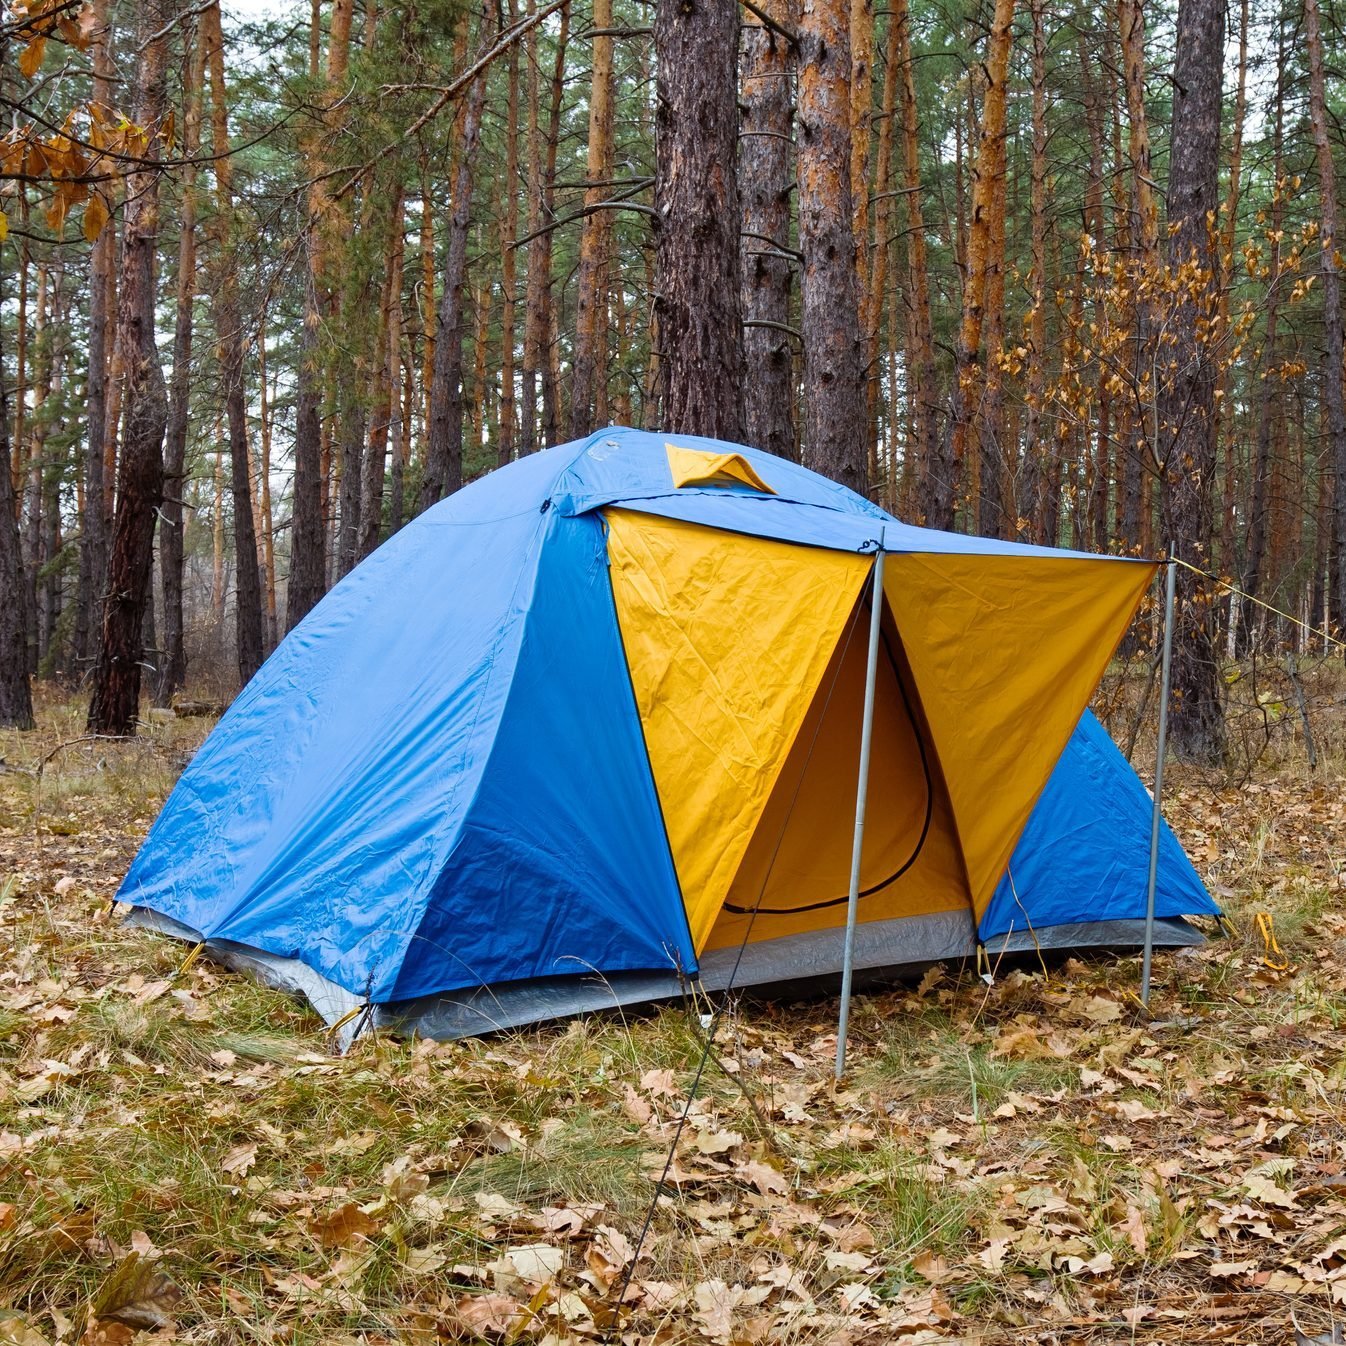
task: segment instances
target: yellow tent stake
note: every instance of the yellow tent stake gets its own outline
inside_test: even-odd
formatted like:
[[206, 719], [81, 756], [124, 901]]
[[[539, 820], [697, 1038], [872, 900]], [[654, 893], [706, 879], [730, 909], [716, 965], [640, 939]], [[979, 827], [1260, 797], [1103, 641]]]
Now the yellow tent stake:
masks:
[[329, 1026], [328, 1033], [335, 1033], [352, 1021], [367, 1008], [367, 1003], [361, 1003], [351, 1009]]
[[197, 960], [205, 947], [204, 941], [197, 943], [188, 953], [176, 972], [175, 976], [181, 977], [190, 969]]
[[1264, 942], [1265, 952], [1261, 961], [1267, 968], [1279, 972], [1289, 970], [1290, 960], [1284, 953], [1276, 938], [1273, 918], [1269, 912], [1262, 911], [1255, 914], [1256, 927]]

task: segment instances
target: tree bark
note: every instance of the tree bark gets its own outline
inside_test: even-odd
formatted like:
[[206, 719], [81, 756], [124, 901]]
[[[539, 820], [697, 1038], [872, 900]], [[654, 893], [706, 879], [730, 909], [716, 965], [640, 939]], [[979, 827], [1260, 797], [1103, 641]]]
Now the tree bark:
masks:
[[198, 31], [189, 42], [190, 52], [183, 68], [183, 115], [182, 150], [185, 161], [180, 191], [178, 264], [172, 370], [164, 456], [164, 497], [159, 526], [159, 556], [163, 610], [162, 655], [154, 691], [155, 705], [167, 706], [186, 681], [183, 602], [185, 453], [188, 434], [192, 370], [193, 308], [196, 290], [196, 156], [199, 148], [206, 47], [205, 32]]
[[381, 362], [379, 403], [375, 415], [376, 424], [365, 459], [361, 495], [359, 555], [362, 560], [379, 546], [383, 517], [383, 502], [387, 460], [390, 445], [395, 459], [401, 451], [400, 371], [401, 363], [401, 304], [404, 242], [403, 199], [400, 190], [395, 190], [389, 227], [388, 270], [383, 307], [380, 349]]
[[[592, 38], [592, 68], [590, 88], [585, 204], [592, 211], [582, 219], [579, 266], [576, 289], [575, 340], [573, 356], [570, 414], [570, 437], [577, 439], [589, 434], [596, 424], [595, 405], [599, 380], [605, 379], [608, 318], [608, 288], [611, 265], [612, 226], [610, 213], [594, 208], [606, 198], [609, 189], [604, 185], [613, 175], [613, 36], [597, 35]], [[593, 0], [593, 25], [596, 30], [610, 30], [613, 25], [613, 0]], [[659, 16], [662, 6], [656, 12], [655, 50], [659, 50]]]
[[1054, 545], [1055, 539], [1046, 537], [1044, 510], [1047, 481], [1050, 469], [1049, 454], [1041, 442], [1047, 361], [1046, 295], [1047, 179], [1046, 68], [1047, 42], [1045, 26], [1044, 0], [1030, 0], [1032, 31], [1031, 79], [1032, 83], [1032, 141], [1030, 175], [1030, 265], [1028, 283], [1030, 311], [1028, 322], [1028, 364], [1025, 398], [1026, 408], [1023, 485], [1018, 495], [1018, 518], [1026, 521], [1023, 540]]
[[[505, 200], [500, 222], [501, 277], [501, 380], [499, 430], [497, 436], [497, 464], [504, 465], [511, 461], [515, 453], [516, 428], [515, 365], [516, 325], [516, 259], [515, 242], [517, 237], [518, 199], [519, 45], [513, 44], [508, 57], [505, 172]], [[518, 20], [516, 0], [510, 0], [509, 21], [511, 25]]]
[[743, 395], [744, 370], [740, 276], [739, 203], [736, 167], [738, 122], [736, 66], [739, 15], [736, 0], [658, 0], [654, 29], [657, 65], [656, 178], [657, 316], [663, 365], [664, 422], [668, 431], [740, 441], [744, 438]]
[[1334, 599], [1337, 618], [1346, 613], [1346, 398], [1343, 394], [1343, 325], [1341, 305], [1341, 281], [1335, 241], [1337, 222], [1333, 153], [1329, 132], [1325, 90], [1324, 57], [1318, 0], [1303, 0], [1310, 81], [1310, 115], [1320, 187], [1321, 213], [1320, 241], [1324, 318], [1323, 383], [1331, 461], [1336, 481], [1334, 517], [1335, 529], [1333, 560], [1335, 571]]
[[[311, 182], [307, 204], [305, 296], [300, 366], [296, 389], [296, 423], [290, 570], [287, 589], [286, 628], [291, 631], [324, 594], [327, 582], [326, 473], [324, 469], [320, 407], [323, 385], [319, 331], [326, 294], [326, 245], [332, 209], [327, 187], [322, 139], [334, 120], [329, 108], [342, 95], [348, 69], [352, 0], [334, 0], [329, 31], [326, 78], [322, 106], [308, 154]], [[321, 35], [320, 0], [314, 0], [310, 37], [311, 75], [317, 77]]]
[[[86, 402], [87, 410], [84, 465], [84, 509], [81, 520], [79, 585], [75, 633], [75, 654], [77, 661], [89, 661], [99, 640], [107, 570], [108, 520], [105, 510], [104, 458], [108, 408], [107, 386], [109, 351], [108, 297], [117, 234], [110, 221], [97, 236], [91, 251]], [[91, 101], [104, 105], [111, 104], [114, 73], [111, 63], [110, 0], [92, 0], [94, 40], [91, 55], [93, 73]]]
[[802, 328], [804, 332], [805, 456], [811, 466], [863, 495], [867, 489], [863, 381], [864, 340], [859, 319], [851, 174], [849, 5], [846, 0], [803, 0], [800, 18], [798, 183], [799, 242], [802, 255]]
[[[1218, 172], [1224, 41], [1224, 0], [1180, 0], [1177, 23], [1174, 108], [1168, 197], [1169, 265], [1177, 286], [1177, 305], [1168, 325], [1176, 340], [1161, 358], [1167, 360], [1158, 407], [1165, 491], [1163, 501], [1165, 531], [1183, 560], [1204, 570], [1209, 555], [1214, 465], [1210, 432], [1216, 377], [1215, 357], [1199, 333], [1218, 316], [1216, 264], [1209, 223], [1219, 205]], [[1174, 699], [1170, 741], [1179, 758], [1213, 765], [1223, 758], [1225, 736], [1218, 667], [1211, 629], [1211, 594], [1206, 582], [1188, 570], [1180, 568], [1172, 660]]]
[[974, 165], [961, 323], [956, 348], [955, 375], [950, 408], [948, 467], [950, 471], [934, 501], [933, 527], [951, 528], [957, 502], [957, 477], [967, 457], [967, 436], [974, 419], [988, 282], [996, 264], [994, 245], [997, 203], [1002, 188], [1009, 57], [1015, 0], [996, 0], [983, 72], [986, 80], [977, 154]]
[[890, 22], [898, 34], [903, 161], [903, 182], [907, 224], [907, 270], [910, 295], [906, 341], [906, 359], [909, 382], [912, 429], [908, 451], [915, 454], [921, 521], [930, 523], [941, 503], [952, 466], [941, 455], [943, 440], [939, 433], [937, 383], [920, 168], [919, 114], [916, 96], [908, 0], [893, 0]]
[[[743, 219], [741, 263], [745, 366], [745, 438], [749, 444], [788, 459], [797, 458], [793, 411], [793, 355], [788, 332], [794, 267], [790, 253], [792, 103], [788, 52], [785, 40], [762, 24], [745, 22], [741, 37], [741, 125], [738, 162]], [[765, 9], [776, 22], [789, 25], [789, 0], [776, 0]]]
[[211, 133], [216, 192], [215, 210], [210, 220], [212, 310], [228, 428], [236, 581], [235, 615], [237, 664], [241, 686], [246, 684], [261, 666], [264, 654], [261, 581], [250, 475], [241, 309], [233, 251], [233, 177], [220, 8], [217, 2], [203, 10], [201, 21], [211, 88]]
[[120, 456], [106, 601], [88, 721], [89, 732], [127, 737], [136, 731], [141, 680], [143, 615], [149, 592], [155, 523], [163, 488], [163, 446], [167, 417], [167, 394], [154, 336], [154, 266], [158, 221], [160, 136], [165, 117], [168, 41], [177, 12], [177, 0], [142, 0], [139, 10], [139, 51], [136, 74], [135, 121], [146, 132], [147, 144], [139, 167], [128, 175], [123, 232], [117, 344], [123, 362], [125, 434]]
[[[570, 8], [568, 4], [560, 10], [553, 65], [547, 85], [547, 120], [545, 132], [541, 125], [542, 82], [537, 47], [538, 28], [529, 30], [529, 226], [523, 372], [523, 453], [557, 442], [558, 430], [557, 392], [551, 357], [552, 325], [552, 231], [543, 227], [554, 219], [554, 188], [562, 106]], [[538, 395], [541, 399], [541, 422], [538, 426]]]
[[1132, 218], [1128, 233], [1136, 253], [1130, 267], [1136, 337], [1131, 377], [1137, 392], [1120, 461], [1120, 537], [1133, 551], [1142, 545], [1143, 475], [1152, 470], [1159, 445], [1151, 442], [1149, 405], [1157, 394], [1152, 369], [1146, 367], [1152, 359], [1154, 318], [1151, 295], [1159, 286], [1160, 267], [1157, 206], [1152, 175], [1150, 142], [1145, 95], [1144, 13], [1139, 0], [1119, 0], [1118, 12], [1128, 124], [1128, 149], [1131, 186]]
[[1251, 641], [1255, 604], [1248, 600], [1256, 598], [1260, 590], [1268, 532], [1268, 491], [1272, 466], [1273, 428], [1281, 413], [1280, 372], [1277, 366], [1279, 292], [1278, 277], [1281, 261], [1280, 245], [1284, 214], [1284, 80], [1285, 61], [1283, 20], [1277, 20], [1277, 84], [1273, 131], [1270, 269], [1273, 278], [1267, 294], [1261, 377], [1258, 386], [1257, 415], [1247, 523], [1248, 542], [1241, 574], [1241, 587], [1247, 596], [1240, 606], [1236, 653], [1246, 652]]
[[463, 400], [463, 296], [467, 267], [467, 249], [473, 181], [472, 164], [476, 154], [485, 99], [486, 77], [484, 73], [474, 79], [463, 107], [458, 160], [456, 167], [443, 286], [437, 324], [437, 339], [431, 392], [426, 457], [418, 510], [423, 511], [462, 486]]
[[35, 727], [29, 678], [23, 596], [25, 585], [21, 540], [13, 485], [7, 398], [4, 379], [0, 379], [0, 726], [27, 730]]

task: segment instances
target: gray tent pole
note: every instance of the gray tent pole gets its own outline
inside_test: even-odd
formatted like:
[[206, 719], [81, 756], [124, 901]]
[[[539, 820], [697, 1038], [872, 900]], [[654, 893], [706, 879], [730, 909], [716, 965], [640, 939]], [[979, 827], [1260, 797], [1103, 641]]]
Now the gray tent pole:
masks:
[[882, 534], [874, 561], [872, 605], [855, 815], [855, 825], [848, 898], [835, 1074], [838, 1081], [844, 1076], [853, 968], [854, 946], [860, 884], [863, 840], [871, 750], [877, 667], [883, 607], [884, 540]]
[[1170, 547], [1170, 555], [1166, 565], [1166, 578], [1161, 690], [1149, 860], [1145, 933], [1142, 973], [1141, 1001], [1147, 1008], [1149, 1003], [1155, 915], [1157, 869], [1162, 813], [1162, 787], [1165, 761], [1170, 693], [1171, 663], [1175, 597], [1176, 568]]

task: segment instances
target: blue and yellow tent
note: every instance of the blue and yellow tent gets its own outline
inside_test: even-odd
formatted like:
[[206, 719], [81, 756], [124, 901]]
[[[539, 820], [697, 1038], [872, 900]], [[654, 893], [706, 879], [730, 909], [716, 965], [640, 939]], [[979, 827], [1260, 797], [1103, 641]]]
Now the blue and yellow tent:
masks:
[[[675, 993], [690, 978], [715, 987], [796, 982], [838, 971], [847, 894], [874, 554], [885, 550], [884, 605], [856, 957], [859, 969], [917, 965], [987, 949], [1130, 943], [1144, 911], [1150, 796], [1086, 706], [1154, 573], [1154, 564], [1002, 543], [911, 527], [804, 467], [720, 442], [610, 429], [495, 471], [413, 521], [333, 589], [245, 687], [177, 784], [118, 894], [152, 923], [306, 994], [331, 1022], [368, 1003], [375, 1019], [446, 1036]], [[1157, 915], [1170, 918], [1217, 911], [1174, 837], [1163, 831]], [[1191, 927], [1166, 919], [1160, 940], [1195, 942]]]

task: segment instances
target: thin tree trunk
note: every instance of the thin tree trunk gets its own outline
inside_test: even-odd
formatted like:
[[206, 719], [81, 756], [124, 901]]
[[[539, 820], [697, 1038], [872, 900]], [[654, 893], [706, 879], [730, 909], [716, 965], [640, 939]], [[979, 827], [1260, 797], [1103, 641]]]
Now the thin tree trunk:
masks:
[[[862, 494], [867, 490], [864, 435], [863, 338], [859, 322], [851, 165], [850, 102], [850, 17], [848, 0], [803, 0], [800, 18], [798, 142], [799, 244], [802, 255], [802, 328], [804, 332], [805, 454], [810, 466]], [[671, 344], [665, 333], [663, 348], [667, 354]]]
[[[538, 28], [531, 29], [528, 35], [529, 165], [529, 234], [524, 338], [522, 452], [529, 453], [558, 439], [557, 393], [551, 358], [552, 324], [552, 232], [543, 226], [554, 220], [554, 191], [570, 10], [568, 5], [560, 9], [553, 68], [548, 87], [548, 117], [545, 135], [541, 129], [541, 74], [538, 49]], [[538, 391], [541, 395], [541, 426], [538, 430]]]
[[[1220, 252], [1216, 263], [1219, 288], [1219, 315], [1216, 339], [1221, 341], [1229, 330], [1230, 300], [1236, 262], [1235, 254], [1241, 185], [1240, 179], [1244, 128], [1247, 100], [1249, 0], [1241, 0], [1237, 89], [1233, 117], [1228, 175], [1228, 191], [1224, 201], [1220, 235]], [[1239, 573], [1236, 555], [1238, 454], [1236, 434], [1224, 435], [1226, 413], [1234, 405], [1229, 393], [1228, 368], [1221, 368], [1218, 377], [1216, 401], [1211, 425], [1212, 453], [1216, 461], [1224, 460], [1220, 538], [1219, 566], [1222, 573], [1232, 575]], [[1234, 600], [1231, 594], [1221, 605], [1227, 613]]]
[[[399, 438], [401, 423], [400, 400], [401, 299], [404, 239], [402, 194], [398, 190], [394, 196], [389, 229], [388, 272], [382, 309], [380, 352], [382, 356], [376, 424], [365, 459], [362, 492], [359, 555], [363, 560], [379, 546], [383, 515], [383, 499], [389, 443], [394, 439], [394, 425]], [[393, 445], [394, 457], [401, 453], [399, 443]]]
[[[507, 75], [506, 147], [505, 160], [505, 201], [500, 223], [502, 309], [501, 314], [501, 362], [500, 422], [497, 439], [497, 462], [502, 465], [511, 461], [515, 455], [516, 427], [515, 374], [516, 241], [518, 216], [518, 182], [519, 60], [518, 46], [514, 43], [509, 52]], [[516, 0], [510, 0], [509, 19], [511, 26], [518, 18]]]
[[241, 310], [233, 252], [233, 177], [220, 8], [217, 2], [202, 11], [202, 40], [208, 47], [207, 65], [211, 87], [211, 123], [216, 202], [209, 229], [213, 247], [211, 286], [213, 316], [228, 428], [236, 581], [235, 613], [237, 664], [241, 686], [246, 684], [261, 666], [264, 656], [261, 584], [248, 455], [248, 436]]
[[968, 430], [974, 420], [988, 281], [995, 263], [993, 245], [996, 208], [1005, 153], [1004, 141], [1009, 58], [1015, 0], [996, 0], [983, 70], [986, 81], [977, 154], [974, 166], [961, 322], [956, 350], [955, 375], [950, 407], [950, 463], [952, 470], [935, 505], [934, 527], [951, 527], [956, 501], [955, 477], [965, 460]]
[[[784, 39], [760, 23], [745, 22], [741, 36], [741, 125], [738, 162], [743, 220], [742, 257], [742, 295], [745, 365], [745, 438], [754, 446], [786, 458], [796, 458], [796, 439], [792, 416], [792, 353], [788, 331], [793, 280], [790, 250], [791, 148], [792, 115], [788, 52]], [[777, 22], [787, 26], [791, 18], [788, 0], [777, 0], [765, 10]]]
[[157, 233], [159, 180], [155, 164], [161, 152], [160, 136], [166, 112], [167, 47], [177, 8], [176, 0], [142, 0], [139, 10], [139, 48], [134, 119], [148, 134], [141, 167], [127, 177], [118, 322], [118, 347], [124, 367], [125, 439], [121, 449], [108, 576], [108, 590], [88, 721], [89, 732], [122, 736], [133, 735], [137, 724], [142, 662], [142, 629], [152, 566], [154, 528], [163, 488], [163, 444], [167, 418], [167, 394], [154, 334], [154, 264]]
[[273, 399], [268, 390], [265, 313], [265, 307], [258, 314], [257, 339], [259, 407], [259, 423], [262, 450], [259, 477], [259, 509], [266, 624], [266, 649], [273, 650], [279, 640], [275, 556], [275, 534], [270, 477], [272, 458]]
[[874, 0], [850, 0], [850, 34], [851, 56], [850, 102], [852, 225], [855, 247], [857, 308], [862, 340], [865, 417], [863, 421], [866, 460], [866, 480], [872, 485], [878, 478], [877, 431], [871, 412], [873, 400], [870, 389], [877, 378], [877, 366], [870, 363], [871, 348], [877, 337], [880, 315], [872, 303], [870, 291], [869, 168], [873, 113]]
[[[307, 157], [311, 179], [307, 207], [305, 302], [296, 401], [295, 460], [290, 570], [287, 588], [286, 628], [291, 631], [323, 595], [327, 582], [326, 474], [322, 454], [321, 392], [323, 384], [318, 334], [326, 292], [326, 246], [331, 208], [325, 173], [323, 137], [333, 125], [331, 106], [343, 93], [348, 69], [352, 0], [334, 0], [329, 32], [327, 70], [322, 110]], [[309, 56], [316, 79], [321, 36], [321, 16], [319, 0], [313, 0]]]
[[196, 289], [196, 157], [199, 147], [207, 40], [203, 32], [197, 32], [189, 43], [190, 52], [183, 68], [183, 116], [182, 149], [184, 160], [179, 213], [179, 240], [172, 372], [164, 457], [164, 497], [159, 526], [159, 557], [163, 609], [162, 656], [154, 692], [155, 705], [166, 707], [185, 684], [186, 668], [183, 601], [185, 460], [191, 393], [194, 300]]
[[910, 293], [906, 358], [910, 392], [913, 447], [918, 460], [916, 468], [922, 521], [932, 525], [946, 498], [952, 501], [952, 467], [941, 452], [944, 441], [938, 430], [937, 383], [920, 168], [919, 117], [915, 86], [908, 0], [893, 0], [890, 22], [897, 34], [901, 87], [904, 198], [906, 205], [907, 270]]
[[[75, 633], [75, 655], [78, 662], [91, 659], [101, 631], [102, 605], [106, 588], [108, 522], [104, 507], [104, 459], [108, 401], [108, 294], [117, 232], [110, 221], [94, 241], [90, 258], [90, 288], [88, 334], [88, 360], [85, 395], [87, 408], [83, 480], [84, 504], [80, 524], [81, 531], [78, 592]], [[104, 105], [111, 104], [113, 73], [110, 54], [111, 35], [109, 31], [110, 0], [92, 0], [93, 33], [91, 101]]]
[[[1284, 214], [1284, 24], [1277, 19], [1277, 85], [1273, 132], [1271, 225], [1269, 266], [1273, 280], [1267, 291], [1261, 375], [1258, 385], [1254, 458], [1252, 463], [1247, 529], [1248, 542], [1241, 575], [1241, 587], [1250, 600], [1259, 596], [1268, 536], [1268, 494], [1272, 467], [1273, 427], [1282, 417], [1279, 386], [1278, 349], [1279, 274], [1281, 262], [1280, 240]], [[1247, 652], [1253, 629], [1254, 603], [1245, 599], [1240, 608], [1236, 653]]]
[[473, 180], [472, 164], [476, 154], [485, 97], [486, 77], [483, 73], [474, 79], [463, 107], [458, 158], [455, 175], [444, 281], [437, 324], [438, 331], [431, 391], [431, 407], [426, 456], [418, 509], [423, 511], [462, 485], [463, 405], [463, 296], [467, 265], [467, 248]]
[[1047, 173], [1046, 76], [1047, 43], [1043, 0], [1030, 0], [1032, 31], [1032, 143], [1030, 173], [1030, 243], [1028, 349], [1023, 487], [1018, 500], [1018, 516], [1029, 521], [1028, 534], [1023, 540], [1049, 544], [1055, 542], [1044, 534], [1043, 509], [1049, 465], [1042, 443], [1043, 407], [1048, 356], [1046, 318], [1046, 177]]
[[871, 459], [871, 482], [878, 482], [881, 473], [885, 484], [884, 498], [891, 506], [895, 495], [895, 423], [890, 420], [883, 438], [889, 447], [884, 462], [878, 461], [880, 396], [882, 379], [881, 349], [891, 247], [892, 194], [890, 188], [893, 150], [893, 126], [897, 111], [897, 95], [899, 36], [896, 24], [890, 14], [885, 45], [885, 62], [879, 119], [874, 188], [875, 201], [873, 250], [868, 273], [860, 279], [867, 289], [869, 318], [866, 354], [866, 421], [875, 449]]
[[740, 275], [739, 202], [736, 166], [738, 121], [736, 64], [738, 37], [738, 0], [659, 0], [654, 33], [657, 64], [656, 177], [657, 312], [664, 374], [664, 421], [668, 431], [741, 441], [745, 434], [743, 411], [744, 366]]
[[1128, 146], [1133, 219], [1128, 233], [1137, 252], [1132, 266], [1136, 337], [1131, 377], [1137, 388], [1148, 373], [1147, 393], [1140, 395], [1128, 421], [1130, 432], [1122, 450], [1120, 524], [1121, 540], [1134, 550], [1143, 544], [1143, 478], [1151, 469], [1160, 446], [1151, 442], [1150, 403], [1157, 394], [1152, 373], [1145, 368], [1153, 349], [1154, 318], [1150, 296], [1159, 286], [1158, 213], [1153, 182], [1145, 87], [1144, 12], [1139, 0], [1119, 0], [1118, 11], [1129, 131]]
[[28, 670], [23, 594], [25, 585], [21, 538], [15, 508], [5, 379], [0, 379], [0, 726], [27, 730], [35, 727]]
[[[595, 402], [598, 382], [606, 376], [607, 316], [612, 230], [609, 211], [592, 209], [606, 198], [613, 162], [613, 36], [595, 34], [592, 41], [592, 68], [588, 102], [589, 122], [586, 175], [585, 207], [592, 210], [582, 220], [576, 296], [575, 334], [570, 407], [570, 438], [581, 438], [595, 428]], [[593, 29], [610, 30], [613, 26], [613, 0], [593, 0]], [[656, 50], [658, 46], [662, 4], [656, 8]], [[661, 79], [666, 75], [660, 60]]]

